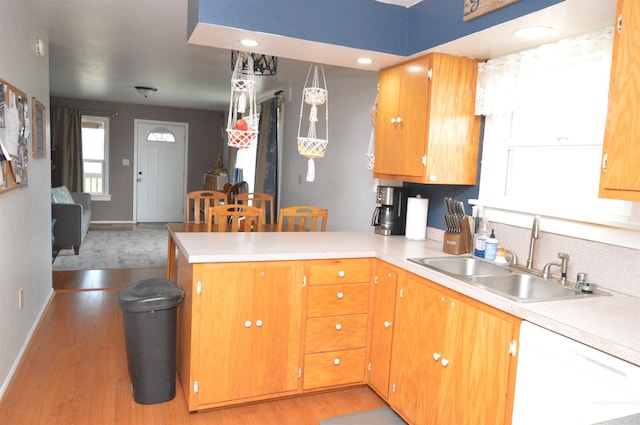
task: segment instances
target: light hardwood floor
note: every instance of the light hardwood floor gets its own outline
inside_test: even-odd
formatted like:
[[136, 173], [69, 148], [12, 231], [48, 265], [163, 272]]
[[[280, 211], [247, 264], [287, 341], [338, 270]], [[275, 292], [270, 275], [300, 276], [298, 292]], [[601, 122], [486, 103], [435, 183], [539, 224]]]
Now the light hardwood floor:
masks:
[[373, 391], [364, 387], [189, 414], [178, 380], [175, 400], [149, 405], [136, 404], [131, 394], [127, 368], [122, 317], [116, 302], [117, 290], [131, 282], [150, 277], [165, 277], [165, 268], [123, 270], [96, 270], [77, 272], [53, 272], [55, 294], [27, 350], [12, 382], [0, 403], [0, 424], [51, 424], [106, 425], [153, 424], [280, 425], [304, 425], [318, 424], [319, 420], [348, 413], [382, 407], [386, 405]]

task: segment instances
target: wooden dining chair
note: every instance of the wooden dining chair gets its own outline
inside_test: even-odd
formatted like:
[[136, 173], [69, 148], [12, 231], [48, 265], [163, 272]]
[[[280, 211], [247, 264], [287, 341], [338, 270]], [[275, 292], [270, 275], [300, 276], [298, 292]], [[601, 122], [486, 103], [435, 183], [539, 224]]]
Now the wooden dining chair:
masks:
[[274, 210], [274, 197], [270, 194], [255, 192], [249, 192], [245, 193], [238, 193], [235, 198], [236, 199], [236, 203], [260, 208], [263, 212], [261, 224], [270, 224], [275, 223]]
[[261, 208], [238, 204], [226, 204], [209, 208], [207, 220], [207, 229], [210, 233], [212, 231], [223, 232], [246, 232], [259, 231], [262, 212]]
[[326, 231], [326, 227], [328, 214], [328, 210], [312, 206], [292, 206], [280, 209], [278, 220], [278, 231], [322, 231]]
[[221, 205], [225, 203], [227, 198], [225, 192], [206, 190], [201, 191], [194, 191], [187, 193], [186, 204], [186, 223], [190, 223], [192, 222], [197, 224], [201, 223], [201, 218], [205, 223], [207, 214], [210, 207]]

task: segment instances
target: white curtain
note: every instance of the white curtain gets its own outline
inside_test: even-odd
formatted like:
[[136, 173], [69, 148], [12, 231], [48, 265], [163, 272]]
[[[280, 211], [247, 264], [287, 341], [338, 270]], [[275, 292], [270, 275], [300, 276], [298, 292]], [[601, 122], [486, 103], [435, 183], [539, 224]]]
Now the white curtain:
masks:
[[571, 72], [575, 65], [589, 62], [593, 65], [588, 67], [588, 71], [593, 77], [593, 81], [606, 81], [607, 84], [598, 85], [596, 96], [603, 97], [606, 105], [612, 50], [613, 27], [608, 28], [581, 36], [567, 39], [510, 55], [492, 59], [479, 65], [476, 92], [476, 115], [489, 115], [512, 111], [534, 105], [539, 108], [543, 105], [555, 109], [559, 108], [558, 98], [562, 96], [579, 96], [586, 90], [592, 90], [595, 88], [583, 85], [584, 78], [575, 79]]

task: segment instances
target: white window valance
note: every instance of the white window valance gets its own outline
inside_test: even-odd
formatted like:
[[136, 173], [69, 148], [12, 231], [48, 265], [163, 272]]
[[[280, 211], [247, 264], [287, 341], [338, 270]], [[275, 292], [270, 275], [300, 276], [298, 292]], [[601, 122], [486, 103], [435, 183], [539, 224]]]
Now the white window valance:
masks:
[[[492, 59], [479, 64], [476, 92], [476, 115], [488, 115], [512, 111], [525, 104], [540, 103], [536, 97], [543, 95], [547, 97], [544, 101], [551, 105], [557, 100], [548, 96], [549, 91], [556, 92], [550, 84], [562, 89], [559, 93], [566, 93], [570, 95], [577, 95], [585, 89], [584, 78], [573, 78], [571, 71], [575, 64], [592, 63], [589, 72], [593, 74], [594, 81], [608, 81], [611, 63], [613, 32], [613, 27], [602, 30], [540, 46], [536, 48]], [[608, 84], [600, 86], [605, 88], [603, 93], [597, 94], [606, 100], [608, 88]]]

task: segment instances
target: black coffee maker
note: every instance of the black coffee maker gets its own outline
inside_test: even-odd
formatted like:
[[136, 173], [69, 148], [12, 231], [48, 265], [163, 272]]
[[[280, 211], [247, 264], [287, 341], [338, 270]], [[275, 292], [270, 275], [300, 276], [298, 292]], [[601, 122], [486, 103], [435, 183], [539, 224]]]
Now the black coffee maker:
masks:
[[408, 188], [388, 186], [377, 186], [376, 202], [377, 204], [373, 215], [371, 225], [375, 227], [375, 233], [386, 236], [391, 235], [405, 235], [407, 200], [411, 190]]

